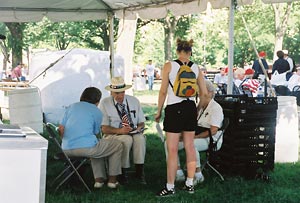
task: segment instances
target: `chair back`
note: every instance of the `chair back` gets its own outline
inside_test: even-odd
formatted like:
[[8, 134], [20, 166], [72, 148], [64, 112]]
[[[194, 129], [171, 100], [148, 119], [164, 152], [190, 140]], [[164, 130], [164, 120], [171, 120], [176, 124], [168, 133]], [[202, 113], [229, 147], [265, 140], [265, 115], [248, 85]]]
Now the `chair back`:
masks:
[[283, 85], [277, 85], [279, 86], [275, 86], [275, 89], [274, 87], [277, 96], [290, 96], [291, 94], [291, 92], [288, 87], [287, 87]]
[[220, 129], [218, 130], [222, 131], [223, 134], [229, 125], [229, 121], [230, 122], [228, 117], [224, 117], [222, 125]]
[[58, 129], [54, 124], [50, 123], [45, 123], [47, 124], [44, 124], [47, 131], [49, 135], [49, 138], [55, 143], [56, 147], [57, 148], [59, 149], [59, 153], [56, 155], [55, 156], [56, 160], [58, 157], [57, 157], [58, 155], [60, 160], [61, 159], [67, 158], [67, 157], [62, 148], [61, 147], [61, 139], [58, 133]]
[[228, 117], [224, 117], [222, 124], [222, 125], [219, 129], [218, 131], [221, 131], [221, 133], [217, 140], [215, 141], [214, 142], [212, 146], [211, 147], [210, 151], [217, 151], [217, 145], [219, 141], [223, 136], [226, 130], [229, 125], [229, 121], [230, 122]]
[[300, 86], [298, 85], [294, 87], [292, 92], [291, 95], [291, 96], [295, 96], [296, 97], [297, 105], [300, 106]]

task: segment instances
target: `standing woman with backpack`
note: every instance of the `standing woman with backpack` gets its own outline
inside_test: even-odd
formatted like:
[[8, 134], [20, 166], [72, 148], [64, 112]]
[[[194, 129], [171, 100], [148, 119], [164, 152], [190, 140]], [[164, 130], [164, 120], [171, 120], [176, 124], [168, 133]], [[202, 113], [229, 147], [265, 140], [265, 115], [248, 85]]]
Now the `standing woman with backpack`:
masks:
[[165, 109], [165, 117], [163, 123], [166, 134], [166, 139], [168, 155], [167, 164], [167, 184], [162, 190], [157, 193], [157, 196], [170, 196], [175, 194], [175, 178], [177, 170], [178, 143], [181, 136], [183, 140], [186, 153], [187, 177], [183, 189], [190, 193], [194, 193], [193, 180], [195, 174], [196, 164], [196, 158], [194, 144], [195, 131], [197, 124], [197, 110], [195, 100], [198, 90], [201, 97], [207, 96], [207, 89], [206, 89], [204, 76], [197, 65], [190, 61], [192, 53], [193, 40], [189, 40], [189, 41], [177, 39], [177, 47], [176, 52], [179, 59], [165, 63], [163, 70], [163, 76], [158, 99], [158, 111], [155, 117], [156, 122], [159, 122], [162, 115], [162, 109], [167, 96], [167, 105]]

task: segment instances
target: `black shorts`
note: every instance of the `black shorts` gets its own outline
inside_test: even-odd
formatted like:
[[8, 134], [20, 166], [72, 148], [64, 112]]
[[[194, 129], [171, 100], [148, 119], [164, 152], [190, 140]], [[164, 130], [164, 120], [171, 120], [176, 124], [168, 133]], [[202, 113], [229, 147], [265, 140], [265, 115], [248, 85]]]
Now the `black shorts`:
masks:
[[165, 116], [163, 124], [164, 126], [164, 131], [169, 132], [175, 133], [179, 133], [185, 131], [195, 131], [197, 124], [197, 111], [195, 102], [191, 100], [186, 100], [179, 103], [174, 104], [170, 105], [167, 105], [165, 109]]

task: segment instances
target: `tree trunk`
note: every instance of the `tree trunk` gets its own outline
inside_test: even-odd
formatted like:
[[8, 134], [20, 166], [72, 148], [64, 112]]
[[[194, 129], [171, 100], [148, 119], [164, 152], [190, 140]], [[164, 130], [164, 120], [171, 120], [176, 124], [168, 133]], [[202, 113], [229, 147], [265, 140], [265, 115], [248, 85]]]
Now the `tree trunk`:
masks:
[[12, 65], [13, 69], [19, 62], [22, 62], [22, 57], [23, 39], [23, 31], [25, 27], [25, 25], [26, 24], [22, 23], [6, 22], [5, 24], [8, 28], [12, 36], [12, 43], [11, 41], [12, 47]]
[[110, 44], [109, 41], [109, 34], [108, 32], [109, 28], [109, 24], [107, 23], [102, 23], [101, 26], [102, 34], [101, 34], [102, 36], [101, 37], [103, 41], [104, 49], [106, 51], [110, 50], [109, 49]]
[[174, 37], [175, 29], [178, 19], [177, 17], [171, 16], [168, 15], [165, 19], [164, 22], [164, 26], [163, 24], [165, 36], [164, 42], [165, 60], [165, 61], [169, 61], [172, 60], [172, 42], [174, 41]]
[[133, 67], [132, 61], [134, 53], [134, 41], [136, 33], [137, 24], [137, 20], [130, 20], [120, 19], [119, 23], [118, 34], [117, 44], [116, 49], [116, 53], [117, 53], [124, 57], [124, 79], [126, 84], [132, 84], [133, 71]]
[[283, 44], [283, 39], [287, 29], [288, 25], [288, 21], [292, 6], [292, 3], [287, 3], [287, 5], [285, 9], [285, 4], [272, 4], [273, 10], [274, 10], [275, 22], [275, 42], [273, 59], [274, 62], [277, 58], [276, 52], [279, 50], [282, 50]]

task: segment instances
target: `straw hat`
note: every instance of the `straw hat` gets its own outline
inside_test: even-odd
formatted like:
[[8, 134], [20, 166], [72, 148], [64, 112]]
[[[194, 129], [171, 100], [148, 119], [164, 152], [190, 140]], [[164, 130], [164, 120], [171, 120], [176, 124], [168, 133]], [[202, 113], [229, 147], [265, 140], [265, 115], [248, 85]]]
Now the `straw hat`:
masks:
[[126, 85], [123, 78], [119, 76], [120, 77], [113, 77], [111, 80], [111, 85], [106, 86], [105, 89], [109, 91], [116, 92], [121, 92], [126, 90], [132, 87], [132, 85]]

